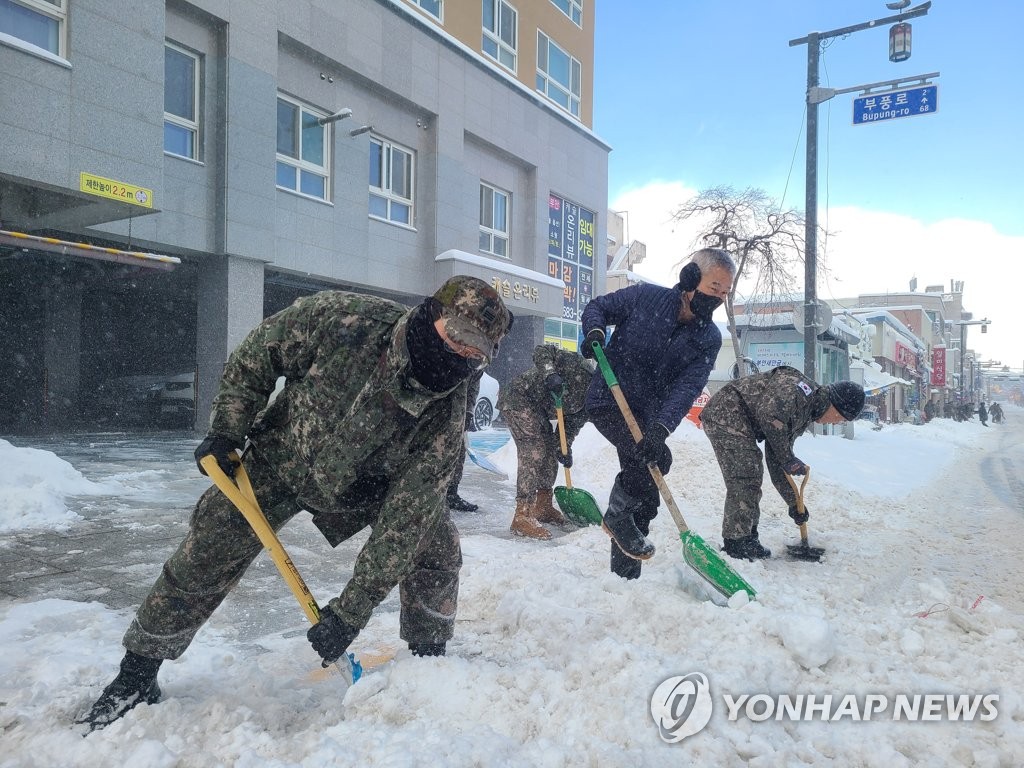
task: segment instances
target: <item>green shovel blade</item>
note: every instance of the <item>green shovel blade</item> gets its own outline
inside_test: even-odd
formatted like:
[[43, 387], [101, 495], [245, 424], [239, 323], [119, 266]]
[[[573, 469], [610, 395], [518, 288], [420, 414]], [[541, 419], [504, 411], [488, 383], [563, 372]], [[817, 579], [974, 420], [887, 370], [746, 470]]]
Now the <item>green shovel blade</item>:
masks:
[[745, 591], [753, 599], [756, 595], [755, 590], [729, 565], [719, 553], [712, 548], [697, 534], [688, 530], [680, 534], [683, 547], [684, 560], [716, 589], [728, 598], [738, 591]]
[[554, 488], [554, 494], [559, 507], [569, 520], [579, 526], [598, 525], [602, 524], [602, 516], [596, 501], [590, 493], [582, 489], [559, 486]]

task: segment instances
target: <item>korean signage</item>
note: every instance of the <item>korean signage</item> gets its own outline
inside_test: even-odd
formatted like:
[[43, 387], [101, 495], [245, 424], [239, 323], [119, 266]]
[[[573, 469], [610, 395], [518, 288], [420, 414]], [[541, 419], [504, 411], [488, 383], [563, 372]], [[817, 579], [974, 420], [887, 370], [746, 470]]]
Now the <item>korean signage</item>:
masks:
[[917, 363], [917, 357], [914, 351], [899, 342], [895, 342], [895, 360], [897, 364], [910, 369], [916, 369]]
[[130, 204], [148, 208], [153, 208], [153, 195], [152, 190], [132, 185], [122, 182], [81, 172], [80, 177], [80, 191]]
[[549, 197], [549, 228], [548, 275], [563, 281], [563, 310], [562, 319], [578, 323], [586, 306], [593, 297], [594, 279], [595, 213], [551, 193]]
[[540, 292], [538, 286], [523, 280], [512, 280], [494, 275], [491, 279], [491, 285], [506, 302], [510, 300], [523, 301], [538, 303]]
[[932, 354], [931, 386], [946, 386], [946, 347], [934, 347]]
[[784, 365], [790, 366], [802, 371], [804, 363], [804, 342], [755, 343], [749, 344], [748, 355], [761, 372]]
[[853, 102], [853, 124], [856, 125], [889, 120], [912, 116], [935, 113], [938, 107], [937, 86], [933, 84], [900, 90], [869, 95], [855, 98]]

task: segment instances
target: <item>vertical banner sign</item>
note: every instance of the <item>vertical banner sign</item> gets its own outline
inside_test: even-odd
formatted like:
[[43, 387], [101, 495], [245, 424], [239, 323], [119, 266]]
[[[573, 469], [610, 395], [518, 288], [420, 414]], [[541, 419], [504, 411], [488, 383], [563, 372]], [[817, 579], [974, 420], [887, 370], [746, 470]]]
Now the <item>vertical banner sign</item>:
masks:
[[594, 249], [596, 214], [556, 195], [549, 194], [549, 230], [548, 275], [563, 281], [563, 305], [562, 320], [579, 324], [585, 306], [593, 297]]
[[934, 386], [946, 386], [946, 347], [934, 347], [932, 354], [932, 363], [931, 384]]

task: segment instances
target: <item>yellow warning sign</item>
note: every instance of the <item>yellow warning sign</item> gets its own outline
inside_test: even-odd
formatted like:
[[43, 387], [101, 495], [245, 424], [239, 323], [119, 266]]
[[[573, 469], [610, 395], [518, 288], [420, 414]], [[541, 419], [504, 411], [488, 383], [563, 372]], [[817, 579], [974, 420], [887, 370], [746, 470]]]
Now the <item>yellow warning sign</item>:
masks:
[[80, 191], [99, 196], [123, 202], [148, 208], [153, 208], [153, 195], [152, 190], [83, 172], [80, 173]]

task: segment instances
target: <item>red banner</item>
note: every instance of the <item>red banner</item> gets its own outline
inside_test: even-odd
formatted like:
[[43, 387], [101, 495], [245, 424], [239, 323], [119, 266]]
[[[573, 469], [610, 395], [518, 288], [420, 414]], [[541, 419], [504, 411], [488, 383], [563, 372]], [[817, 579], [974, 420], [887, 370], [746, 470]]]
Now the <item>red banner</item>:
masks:
[[898, 342], [895, 342], [895, 360], [897, 364], [912, 369], [916, 369], [917, 363], [917, 357], [913, 350]]
[[934, 386], [946, 386], [946, 347], [934, 347], [932, 355], [932, 361], [931, 384]]

